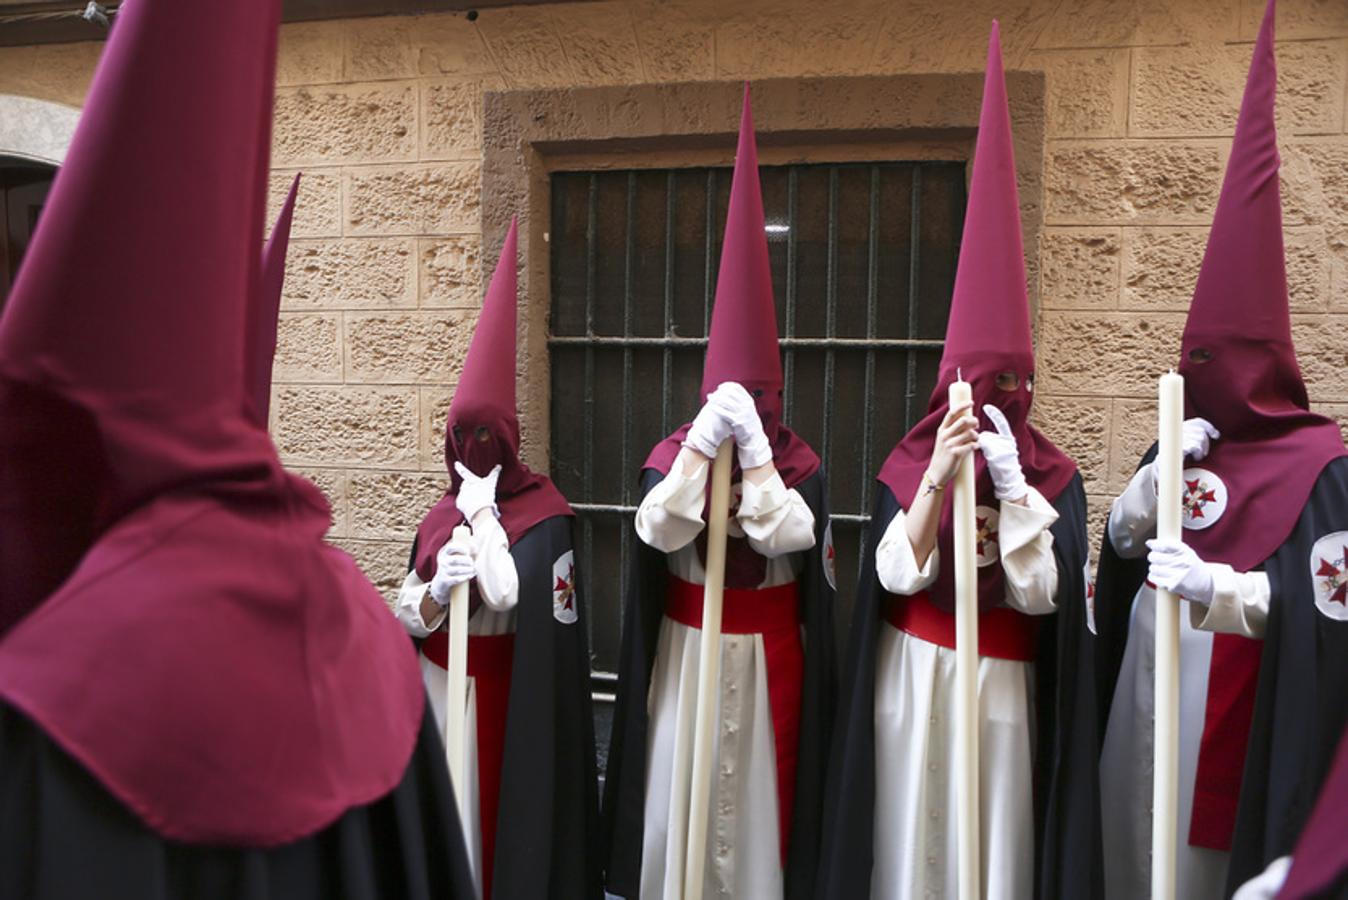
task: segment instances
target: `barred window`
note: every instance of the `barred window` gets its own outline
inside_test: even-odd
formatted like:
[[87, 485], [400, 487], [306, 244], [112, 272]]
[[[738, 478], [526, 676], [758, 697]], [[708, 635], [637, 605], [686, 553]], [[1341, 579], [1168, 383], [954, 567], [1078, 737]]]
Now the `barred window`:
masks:
[[[628, 561], [637, 539], [633, 526], [640, 468], [651, 446], [695, 414], [731, 179], [730, 168], [555, 173], [551, 179], [551, 462], [553, 479], [578, 511], [577, 547], [588, 610], [601, 762], [607, 745], [607, 722], [618, 658]], [[963, 162], [885, 162], [763, 167], [761, 180], [785, 375], [785, 421], [819, 452], [828, 478], [838, 574], [838, 629], [844, 636], [850, 617], [865, 524], [875, 496], [874, 476], [892, 446], [923, 413], [935, 381], [953, 284], [965, 199]]]

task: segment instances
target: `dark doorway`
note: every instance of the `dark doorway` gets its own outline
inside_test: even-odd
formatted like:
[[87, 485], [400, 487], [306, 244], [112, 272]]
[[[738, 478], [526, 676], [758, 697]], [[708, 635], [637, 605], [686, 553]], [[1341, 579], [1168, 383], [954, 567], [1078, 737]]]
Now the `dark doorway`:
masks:
[[3, 307], [33, 234], [56, 172], [53, 166], [0, 155], [0, 310]]

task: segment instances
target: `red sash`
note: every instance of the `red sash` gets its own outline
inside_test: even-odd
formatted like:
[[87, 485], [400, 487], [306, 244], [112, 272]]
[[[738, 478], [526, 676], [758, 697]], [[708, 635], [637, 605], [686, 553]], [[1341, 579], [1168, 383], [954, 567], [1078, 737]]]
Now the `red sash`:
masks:
[[[978, 621], [978, 656], [1018, 661], [1031, 662], [1037, 658], [1038, 617], [1027, 615], [1005, 607], [995, 607], [979, 613]], [[955, 648], [955, 615], [935, 606], [930, 600], [929, 593], [924, 590], [909, 596], [890, 595], [886, 607], [886, 619], [896, 628], [922, 640], [951, 649]]]
[[[780, 586], [757, 589], [724, 588], [721, 631], [727, 634], [758, 634], [762, 637], [767, 668], [767, 687], [773, 725], [779, 806], [779, 845], [784, 866], [786, 861], [791, 827], [800, 725], [800, 711], [803, 683], [803, 649], [800, 632], [799, 586], [792, 582]], [[701, 629], [704, 587], [681, 580], [670, 575], [664, 613], [672, 620], [695, 629]]]
[[[505, 731], [515, 639], [514, 633], [487, 636], [468, 635], [467, 675], [474, 679], [479, 788], [480, 826], [482, 845], [483, 897], [491, 897], [491, 891]], [[441, 669], [447, 667], [448, 633], [438, 629], [422, 642], [422, 653]]]

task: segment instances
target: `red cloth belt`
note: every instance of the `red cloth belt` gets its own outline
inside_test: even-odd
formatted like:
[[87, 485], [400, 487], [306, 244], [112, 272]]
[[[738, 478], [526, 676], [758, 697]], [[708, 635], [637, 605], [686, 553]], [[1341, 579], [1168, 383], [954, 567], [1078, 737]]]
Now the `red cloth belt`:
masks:
[[[798, 585], [793, 582], [779, 586], [757, 589], [724, 588], [721, 631], [727, 634], [757, 634], [762, 636], [767, 672], [767, 687], [773, 725], [779, 807], [779, 845], [783, 866], [787, 858], [791, 828], [800, 731], [800, 713], [803, 684], [803, 648], [799, 625], [801, 619]], [[672, 620], [695, 629], [701, 629], [704, 586], [684, 581], [671, 575], [669, 579], [664, 612]]]
[[[515, 639], [514, 633], [496, 635], [468, 635], [467, 675], [473, 679], [476, 702], [477, 758], [479, 789], [479, 814], [482, 845], [483, 897], [491, 897], [491, 891], [504, 743]], [[436, 630], [421, 643], [422, 654], [442, 669], [447, 667], [448, 631]]]
[[[1027, 615], [1008, 608], [996, 607], [980, 612], [978, 619], [979, 656], [1027, 662], [1037, 659], [1038, 617]], [[894, 627], [922, 640], [951, 649], [955, 649], [955, 615], [934, 606], [927, 591], [923, 590], [909, 596], [889, 595], [885, 617]]]
[[1237, 635], [1215, 634], [1213, 638], [1203, 730], [1199, 749], [1188, 843], [1194, 846], [1226, 851], [1231, 849], [1238, 800], [1254, 711], [1255, 697], [1263, 643]]

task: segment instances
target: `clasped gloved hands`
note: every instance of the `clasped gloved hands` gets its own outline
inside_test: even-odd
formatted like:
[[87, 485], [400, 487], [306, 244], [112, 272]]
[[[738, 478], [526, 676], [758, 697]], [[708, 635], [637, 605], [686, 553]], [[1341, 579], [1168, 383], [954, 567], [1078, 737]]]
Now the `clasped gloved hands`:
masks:
[[684, 445], [709, 458], [715, 458], [719, 447], [724, 441], [733, 437], [737, 445], [738, 459], [742, 470], [757, 468], [772, 461], [772, 451], [752, 396], [743, 386], [734, 382], [724, 382], [709, 394], [706, 402], [695, 418], [684, 441]]

